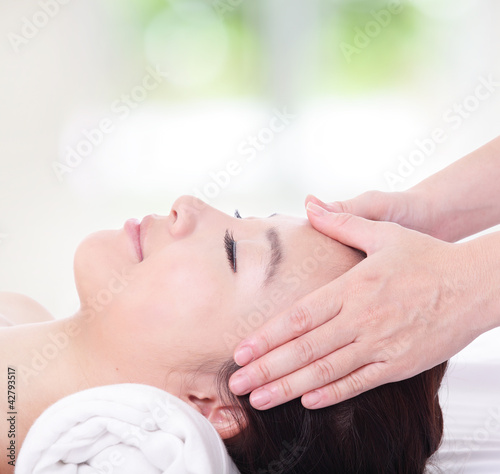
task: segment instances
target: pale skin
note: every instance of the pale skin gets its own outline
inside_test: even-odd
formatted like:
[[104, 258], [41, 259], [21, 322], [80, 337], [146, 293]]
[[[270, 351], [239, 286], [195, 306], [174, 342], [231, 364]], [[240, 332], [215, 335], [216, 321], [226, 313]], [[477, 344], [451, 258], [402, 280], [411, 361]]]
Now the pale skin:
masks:
[[[300, 396], [305, 407], [315, 409], [335, 404], [383, 384], [403, 380], [435, 366], [456, 354], [481, 334], [500, 325], [500, 232], [494, 232], [463, 243], [451, 243], [500, 223], [500, 136], [407, 191], [390, 193], [372, 191], [345, 202], [325, 203], [310, 195], [306, 200], [308, 218], [315, 228], [334, 239], [366, 252], [368, 258], [336, 280], [302, 298], [261, 327], [237, 346], [234, 356], [236, 362], [245, 367], [234, 373], [229, 383], [231, 390], [238, 395], [251, 392], [250, 401], [255, 408], [267, 409]], [[306, 359], [293, 350], [298, 341], [310, 348]]]
[[[357, 252], [317, 232], [306, 219], [278, 215], [268, 218], [235, 218], [219, 211], [190, 196], [183, 196], [174, 203], [168, 216], [151, 215], [145, 218], [141, 226], [142, 259], [135, 248], [133, 240], [124, 229], [95, 232], [84, 239], [75, 253], [74, 265], [75, 281], [81, 305], [76, 314], [67, 318], [53, 319], [49, 312], [34, 301], [20, 295], [0, 294], [0, 309], [3, 325], [0, 330], [0, 390], [6, 395], [8, 366], [15, 367], [16, 449], [17, 455], [27, 433], [36, 418], [49, 406], [65, 396], [89, 388], [108, 384], [132, 382], [156, 386], [180, 398], [204, 415], [214, 426], [222, 438], [234, 436], [240, 428], [230, 415], [235, 407], [224, 405], [217, 392], [215, 378], [218, 365], [230, 360], [235, 346], [247, 333], [248, 324], [257, 327], [277, 311], [282, 311], [289, 303], [345, 272], [362, 259]], [[282, 256], [272, 278], [266, 279], [272, 254], [269, 230], [275, 229], [282, 247]], [[233, 233], [236, 244], [237, 272], [229, 261], [224, 240], [226, 229]], [[8, 425], [5, 416], [0, 423], [0, 438], [3, 446], [9, 446]], [[4, 459], [1, 463], [1, 473], [14, 472]], [[269, 315], [262, 312], [263, 307], [269, 308]], [[208, 368], [202, 364], [212, 361]]]

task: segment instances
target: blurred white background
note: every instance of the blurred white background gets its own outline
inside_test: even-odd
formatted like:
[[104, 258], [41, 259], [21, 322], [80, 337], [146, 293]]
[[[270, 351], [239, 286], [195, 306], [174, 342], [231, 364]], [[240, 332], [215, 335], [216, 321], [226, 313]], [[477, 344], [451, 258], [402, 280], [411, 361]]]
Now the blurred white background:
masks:
[[[151, 213], [168, 214], [174, 199], [182, 194], [203, 194], [207, 203], [230, 213], [237, 207], [243, 216], [278, 212], [304, 215], [303, 200], [311, 192], [326, 200], [349, 198], [369, 189], [405, 189], [498, 135], [500, 95], [500, 4], [493, 0], [405, 1], [391, 14], [389, 1], [293, 0], [15, 0], [0, 3], [0, 100], [0, 290], [22, 292], [39, 301], [58, 317], [70, 315], [79, 307], [72, 272], [73, 252], [84, 236], [97, 229], [121, 227], [126, 219]], [[399, 162], [418, 151], [417, 141], [429, 140], [437, 127], [443, 130], [444, 137], [409, 175], [390, 187], [387, 173], [398, 173]], [[236, 163], [239, 171], [226, 182], [219, 172]], [[477, 98], [477, 86], [493, 80], [489, 93]]]

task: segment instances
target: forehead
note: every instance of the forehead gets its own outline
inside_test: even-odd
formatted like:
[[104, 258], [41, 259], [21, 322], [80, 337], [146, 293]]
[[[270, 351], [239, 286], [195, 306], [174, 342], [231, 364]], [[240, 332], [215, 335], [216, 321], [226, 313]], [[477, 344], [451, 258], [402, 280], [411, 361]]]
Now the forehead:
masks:
[[298, 217], [278, 215], [268, 219], [269, 223], [279, 234], [285, 250], [288, 263], [296, 263], [305, 259], [310, 260], [310, 256], [317, 259], [318, 263], [333, 263], [347, 259], [354, 253], [353, 249], [325, 235], [313, 228], [307, 219]]

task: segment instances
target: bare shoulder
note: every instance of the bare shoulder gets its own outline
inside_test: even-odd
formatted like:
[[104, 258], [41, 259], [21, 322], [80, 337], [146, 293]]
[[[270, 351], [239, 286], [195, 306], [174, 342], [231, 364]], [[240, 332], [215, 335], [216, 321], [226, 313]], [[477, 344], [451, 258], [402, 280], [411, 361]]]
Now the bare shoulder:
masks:
[[23, 294], [11, 292], [0, 292], [0, 326], [7, 326], [48, 321], [54, 319], [47, 309], [33, 299]]

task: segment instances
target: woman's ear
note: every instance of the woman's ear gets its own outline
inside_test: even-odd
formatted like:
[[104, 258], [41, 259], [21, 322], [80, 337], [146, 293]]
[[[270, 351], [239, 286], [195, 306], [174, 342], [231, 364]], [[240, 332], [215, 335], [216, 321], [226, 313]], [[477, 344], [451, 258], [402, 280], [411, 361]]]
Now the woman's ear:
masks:
[[197, 392], [189, 394], [187, 402], [194, 408], [207, 418], [215, 428], [222, 439], [228, 439], [233, 437], [240, 433], [246, 426], [247, 422], [243, 412], [239, 406], [232, 406], [224, 405], [218, 397], [204, 393]]

